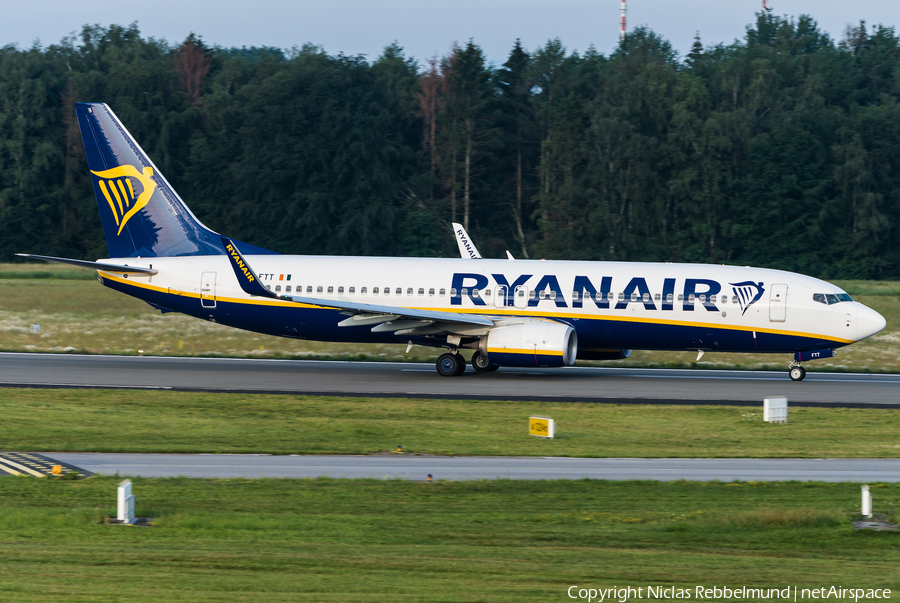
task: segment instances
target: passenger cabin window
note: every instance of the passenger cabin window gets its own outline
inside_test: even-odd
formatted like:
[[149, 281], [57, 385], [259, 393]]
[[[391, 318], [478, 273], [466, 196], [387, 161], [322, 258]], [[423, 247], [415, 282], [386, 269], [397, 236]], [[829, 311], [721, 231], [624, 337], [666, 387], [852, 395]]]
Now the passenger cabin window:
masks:
[[407, 295], [411, 296], [412, 294], [413, 296], [413, 288], [408, 288], [407, 291]]
[[539, 294], [539, 299], [543, 300], [544, 299], [546, 298], [546, 292], [544, 291], [540, 291]]
[[575, 291], [573, 291], [572, 295], [572, 299], [574, 300], [578, 300], [580, 295], [579, 296], [579, 292]]
[[443, 288], [442, 287], [439, 291], [439, 296], [443, 297], [444, 295], [445, 297], [445, 289]]
[[713, 295], [709, 296], [709, 301], [712, 303], [716, 303], [716, 295]]
[[425, 292], [424, 288], [419, 288], [418, 290], [418, 294], [419, 296], [423, 296], [425, 293]]
[[700, 294], [699, 296], [699, 300], [700, 302], [705, 304], [706, 302], [706, 295], [704, 294]]
[[656, 301], [660, 301], [661, 297], [662, 296], [658, 293], [656, 294], [655, 294], [654, 298]]
[[489, 289], [485, 289], [484, 292], [484, 296], [486, 297], [490, 297], [491, 295], [491, 290]]
[[378, 295], [379, 293], [379, 287], [373, 287], [373, 295]]
[[287, 285], [285, 288], [286, 293], [287, 292], [291, 292], [291, 285]]
[[668, 303], [672, 303], [674, 299], [674, 295], [671, 293], [670, 293], [666, 295], [666, 302]]
[[[307, 286], [307, 293], [312, 293], [313, 291], [313, 287], [311, 286]], [[321, 287], [319, 287], [318, 291], [321, 292]]]
[[679, 294], [677, 300], [679, 302], [683, 302], [684, 300], [684, 296], [683, 294]]
[[[451, 297], [455, 297], [457, 295], [457, 291], [455, 288], [451, 288], [450, 291], [450, 295]], [[442, 291], [442, 296], [443, 294], [443, 288]]]
[[[536, 295], [536, 291], [532, 290], [531, 290], [529, 294], [530, 299], [535, 299]], [[543, 291], [542, 293], [542, 298], [543, 296]]]
[[619, 301], [624, 301], [624, 293], [619, 293], [618, 297]]
[[361, 295], [365, 295], [367, 292], [367, 287], [361, 287], [360, 292]]
[[466, 288], [462, 288], [461, 291], [461, 296], [464, 297], [468, 295], [468, 289]]
[[690, 303], [694, 303], [695, 301], [695, 296], [694, 294], [690, 294], [688, 298], [688, 302]]
[[280, 292], [281, 291], [281, 287], [280, 285], [276, 285], [275, 290], [276, 292]]
[[630, 297], [630, 301], [635, 302], [633, 301], [638, 301], [638, 295], [636, 292], [632, 292]]
[[644, 293], [642, 297], [642, 301], [645, 302], [645, 303], [650, 301], [650, 294], [648, 293]]
[[352, 287], [352, 286], [348, 288], [348, 293], [350, 294], [354, 294], [355, 292], [355, 287]]
[[334, 287], [332, 286], [328, 286], [327, 293], [331, 294], [332, 293], [334, 292]]
[[738, 303], [738, 298], [735, 294], [733, 297], [732, 295], [732, 299], [731, 303]]
[[[339, 286], [338, 288], [338, 292], [339, 294], [343, 294], [344, 292], [344, 288], [343, 286]], [[329, 288], [329, 292], [331, 292], [331, 288]]]
[[434, 296], [435, 294], [435, 290], [434, 288], [430, 288], [429, 291], [429, 296]]
[[550, 298], [551, 300], [555, 300], [557, 296], [557, 295], [556, 291], [551, 291], [550, 294]]
[[398, 287], [395, 290], [395, 295], [400, 296], [402, 295], [402, 288]]

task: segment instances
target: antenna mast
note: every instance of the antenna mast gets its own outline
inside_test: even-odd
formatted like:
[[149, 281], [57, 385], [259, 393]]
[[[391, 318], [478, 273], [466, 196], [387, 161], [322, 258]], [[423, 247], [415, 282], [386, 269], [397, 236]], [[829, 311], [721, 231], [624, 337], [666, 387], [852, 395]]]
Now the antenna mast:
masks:
[[767, 4], [768, 0], [763, 0], [763, 11], [767, 12], [771, 12], [772, 10], [772, 8], [767, 6]]
[[620, 42], [624, 40], [625, 36], [626, 28], [626, 0], [621, 0], [621, 6], [620, 11], [621, 19]]

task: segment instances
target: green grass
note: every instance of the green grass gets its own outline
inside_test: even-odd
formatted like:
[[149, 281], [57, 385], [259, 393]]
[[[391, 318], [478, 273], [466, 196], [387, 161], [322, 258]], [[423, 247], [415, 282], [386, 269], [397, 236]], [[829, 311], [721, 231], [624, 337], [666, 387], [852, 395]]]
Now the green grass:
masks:
[[[424, 483], [366, 480], [245, 480], [133, 479], [138, 515], [156, 517], [153, 528], [104, 526], [101, 518], [114, 514], [116, 478], [92, 478], [74, 483], [26, 478], [1, 478], [0, 483], [0, 527], [2, 551], [0, 597], [4, 602], [45, 601], [253, 601], [382, 601], [477, 602], [564, 601], [569, 585], [592, 587], [667, 585], [693, 589], [698, 585], [820, 588], [823, 584], [900, 590], [900, 534], [854, 531], [849, 523], [859, 507], [859, 486], [852, 484], [549, 481]], [[900, 485], [873, 485], [875, 511], [900, 509]]]
[[96, 280], [96, 272], [88, 269], [63, 264], [37, 263], [5, 263], [0, 263], [0, 279], [43, 279], [66, 280]]
[[[433, 362], [441, 350], [416, 346], [406, 355], [404, 345], [348, 344], [298, 341], [247, 332], [177, 314], [162, 315], [144, 302], [110, 290], [97, 283], [95, 272], [63, 265], [0, 264], [0, 351], [99, 353], [135, 355], [142, 349], [146, 355], [180, 356], [208, 356], [423, 361]], [[887, 321], [887, 328], [875, 337], [839, 350], [836, 358], [807, 364], [808, 370], [871, 372], [900, 372], [900, 283], [884, 281], [839, 281], [840, 285], [862, 302], [883, 314]], [[792, 358], [788, 355], [707, 353], [699, 363], [694, 352], [667, 352], [635, 351], [628, 360], [579, 364], [624, 367], [751, 369], [784, 370]], [[31, 333], [33, 323], [41, 326], [41, 333]]]
[[[760, 407], [616, 405], [279, 396], [116, 390], [0, 389], [0, 411], [4, 427], [0, 432], [0, 450], [128, 452], [177, 452], [309, 454], [365, 454], [394, 451], [401, 444], [406, 452], [461, 455], [519, 455], [605, 457], [900, 457], [900, 436], [896, 430], [900, 410], [881, 409], [793, 408], [787, 425], [762, 423]], [[552, 416], [557, 422], [557, 438], [549, 441], [526, 435], [529, 415]]]

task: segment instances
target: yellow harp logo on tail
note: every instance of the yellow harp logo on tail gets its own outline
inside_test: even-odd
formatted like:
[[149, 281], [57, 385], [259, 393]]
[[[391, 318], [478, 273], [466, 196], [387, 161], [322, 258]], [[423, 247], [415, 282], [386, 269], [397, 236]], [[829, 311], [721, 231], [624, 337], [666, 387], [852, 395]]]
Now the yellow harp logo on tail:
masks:
[[[153, 171], [152, 167], [144, 167], [141, 173], [133, 165], [124, 165], [103, 171], [92, 171], [92, 173], [100, 178], [99, 185], [102, 193], [109, 205], [119, 229], [117, 234], [120, 235], [125, 225], [131, 217], [147, 205], [155, 189], [155, 184], [152, 179]], [[137, 196], [131, 179], [136, 179], [143, 189]]]

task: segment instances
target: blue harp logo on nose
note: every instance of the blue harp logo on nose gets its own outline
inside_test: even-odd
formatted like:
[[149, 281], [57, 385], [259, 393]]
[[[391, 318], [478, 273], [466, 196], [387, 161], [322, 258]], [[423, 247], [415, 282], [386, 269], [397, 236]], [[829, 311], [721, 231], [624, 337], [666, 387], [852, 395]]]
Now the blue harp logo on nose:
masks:
[[744, 281], [737, 283], [729, 283], [733, 288], [734, 295], [738, 298], [738, 301], [742, 310], [742, 316], [746, 313], [747, 309], [760, 299], [765, 291], [763, 286], [763, 282]]

